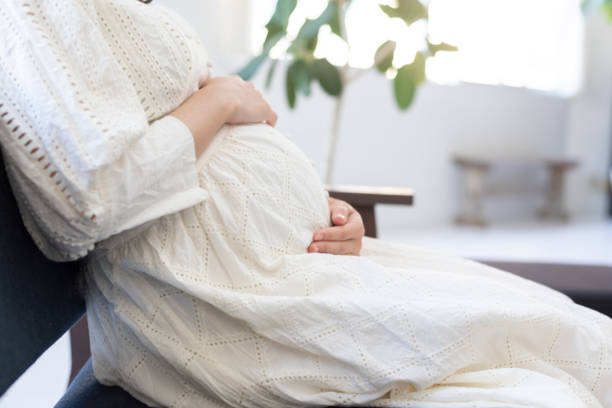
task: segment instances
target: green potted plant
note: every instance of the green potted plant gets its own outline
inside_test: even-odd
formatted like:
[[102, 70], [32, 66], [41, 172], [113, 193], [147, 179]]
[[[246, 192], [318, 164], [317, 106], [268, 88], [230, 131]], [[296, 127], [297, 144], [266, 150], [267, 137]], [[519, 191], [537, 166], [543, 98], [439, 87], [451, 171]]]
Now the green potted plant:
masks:
[[607, 16], [611, 23], [612, 21], [612, 0], [584, 0], [582, 3], [582, 8], [585, 14], [589, 14], [595, 11], [599, 11], [603, 14]]
[[[340, 67], [333, 65], [325, 58], [315, 58], [315, 52], [319, 39], [320, 28], [327, 25], [331, 28], [331, 32], [345, 42], [349, 49], [360, 45], [351, 43], [346, 33], [346, 21], [347, 9], [351, 6], [352, 0], [329, 0], [325, 8], [317, 18], [305, 20], [294, 38], [289, 38], [287, 30], [290, 18], [299, 0], [277, 0], [275, 11], [266, 25], [267, 33], [260, 53], [238, 72], [245, 79], [249, 79], [261, 68], [265, 61], [270, 60], [265, 87], [269, 87], [279, 64], [279, 60], [270, 58], [270, 51], [283, 39], [289, 44], [284, 53], [289, 61], [286, 68], [285, 81], [287, 102], [292, 109], [296, 106], [297, 96], [301, 94], [307, 97], [311, 94], [311, 82], [317, 81], [325, 92], [336, 99], [326, 161], [325, 182], [331, 184], [343, 105], [345, 88], [359, 78], [364, 71], [353, 71], [348, 62]], [[408, 109], [414, 100], [417, 89], [426, 79], [425, 68], [427, 59], [433, 57], [440, 51], [456, 51], [457, 47], [444, 43], [433, 43], [426, 34], [421, 48], [416, 54], [412, 62], [398, 66], [394, 58], [397, 45], [395, 41], [386, 41], [378, 47], [371, 68], [375, 68], [391, 80], [397, 105], [402, 110]], [[420, 20], [427, 22], [429, 17], [428, 6], [418, 0], [397, 0], [395, 5], [378, 4], [380, 8], [389, 19], [401, 19], [408, 27]]]

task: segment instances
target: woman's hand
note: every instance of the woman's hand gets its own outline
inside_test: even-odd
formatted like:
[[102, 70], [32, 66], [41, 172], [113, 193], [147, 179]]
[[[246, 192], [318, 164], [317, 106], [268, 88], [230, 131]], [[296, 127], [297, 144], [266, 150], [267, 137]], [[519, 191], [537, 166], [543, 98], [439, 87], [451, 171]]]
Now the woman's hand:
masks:
[[274, 127], [277, 121], [277, 116], [263, 96], [255, 87], [253, 83], [242, 80], [238, 75], [224, 77], [216, 77], [209, 80], [205, 83], [203, 89], [211, 93], [218, 98], [226, 98], [228, 103], [231, 107], [229, 116], [226, 123], [231, 124], [266, 123]]
[[314, 252], [327, 253], [339, 255], [359, 255], [362, 245], [362, 241], [365, 231], [362, 219], [359, 213], [351, 206], [346, 202], [329, 197], [330, 214], [333, 226], [316, 231], [313, 237], [313, 241], [308, 248], [308, 252], [312, 253]]
[[182, 121], [190, 130], [194, 138], [196, 157], [200, 155], [208, 146], [221, 127], [225, 124], [234, 124], [267, 123], [273, 127], [276, 123], [278, 117], [251, 82], [246, 82], [237, 75], [226, 77], [217, 77], [210, 79], [195, 93], [170, 114]]

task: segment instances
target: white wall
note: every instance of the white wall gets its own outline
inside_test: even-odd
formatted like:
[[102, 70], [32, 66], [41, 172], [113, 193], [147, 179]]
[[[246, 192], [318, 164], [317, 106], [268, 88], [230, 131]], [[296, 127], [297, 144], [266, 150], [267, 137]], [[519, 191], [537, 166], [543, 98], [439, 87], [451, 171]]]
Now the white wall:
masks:
[[584, 87], [572, 102], [567, 123], [567, 136], [566, 145], [567, 153], [578, 158], [581, 163], [580, 168], [572, 175], [567, 197], [568, 202], [574, 213], [596, 215], [605, 213], [607, 205], [605, 177], [611, 162], [612, 142], [612, 65], [612, 25], [601, 16], [597, 15], [590, 18], [586, 26], [585, 63]]
[[[381, 225], [423, 226], [449, 223], [456, 212], [459, 180], [450, 159], [454, 152], [541, 156], [568, 154], [578, 157], [584, 164], [571, 180], [570, 192], [581, 199], [570, 202], [573, 213], [600, 218], [604, 207], [604, 197], [588, 180], [603, 180], [607, 168], [609, 151], [610, 85], [610, 27], [595, 19], [587, 24], [587, 63], [585, 69], [587, 89], [574, 100], [560, 98], [525, 89], [464, 84], [456, 86], [444, 86], [428, 83], [420, 88], [416, 102], [409, 112], [400, 113], [393, 102], [390, 82], [374, 72], [365, 75], [348, 89], [334, 181], [338, 184], [390, 185], [413, 187], [417, 192], [415, 208], [383, 208], [379, 213]], [[240, 27], [247, 27], [248, 8], [234, 6], [252, 4], [247, 0], [229, 0], [225, 2], [174, 0], [171, 5], [184, 13], [201, 31], [218, 74], [230, 74], [249, 59], [244, 52], [251, 40]], [[297, 111], [289, 111], [284, 97], [284, 71], [279, 68], [275, 82], [266, 95], [280, 117], [278, 127], [291, 136], [315, 162], [323, 164], [334, 101], [316, 88], [312, 98], [299, 100]], [[543, 194], [528, 194], [542, 191], [546, 175], [536, 167], [523, 169], [510, 166], [496, 170], [491, 179], [492, 190], [513, 190], [511, 194], [495, 195], [487, 200], [485, 210], [492, 219], [532, 217], [543, 200]], [[239, 31], [229, 33], [215, 27], [225, 26], [225, 21]], [[263, 71], [254, 81], [263, 88]]]
[[253, 48], [252, 39], [250, 35], [252, 31], [252, 20], [250, 11], [254, 4], [253, 0], [155, 0], [159, 3], [176, 11], [195, 27], [204, 41], [215, 72], [223, 73], [227, 72], [244, 61], [247, 55]]
[[71, 368], [71, 354], [69, 333], [67, 332], [59, 339], [38, 358], [0, 398], [0, 408], [18, 408], [27, 407], [38, 408], [54, 406], [64, 394], [68, 385]]
[[[535, 93], [529, 90], [464, 84], [451, 87], [428, 83], [420, 89], [415, 105], [407, 112], [399, 112], [392, 97], [391, 83], [372, 71], [348, 89], [334, 182], [341, 184], [387, 185], [411, 187], [417, 191], [416, 206], [410, 209], [388, 209], [380, 213], [381, 224], [396, 223], [411, 225], [425, 225], [450, 222], [456, 210], [457, 180], [451, 160], [453, 152], [505, 154], [561, 153], [564, 134], [564, 119], [567, 113], [568, 101]], [[279, 75], [267, 96], [281, 117], [278, 127], [288, 133], [318, 163], [323, 163], [334, 101], [317, 90], [311, 99], [299, 99], [297, 111], [291, 111], [287, 108], [283, 91], [283, 77]], [[263, 74], [255, 80], [261, 85]], [[493, 208], [489, 208], [489, 214], [496, 215]]]

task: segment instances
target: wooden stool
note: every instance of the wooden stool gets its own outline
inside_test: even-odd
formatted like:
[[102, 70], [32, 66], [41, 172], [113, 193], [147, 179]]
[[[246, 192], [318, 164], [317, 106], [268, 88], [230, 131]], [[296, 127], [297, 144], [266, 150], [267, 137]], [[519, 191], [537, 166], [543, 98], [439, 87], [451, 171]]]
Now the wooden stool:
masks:
[[484, 190], [484, 184], [486, 175], [491, 167], [489, 163], [485, 161], [460, 157], [455, 157], [454, 161], [462, 170], [464, 175], [463, 198], [464, 208], [462, 212], [455, 220], [457, 224], [470, 225], [481, 227], [486, 226], [487, 222], [482, 213]]
[[577, 166], [577, 162], [573, 160], [548, 160], [546, 164], [549, 172], [549, 180], [546, 206], [540, 211], [539, 215], [543, 218], [565, 221], [569, 221], [569, 216], [563, 205], [563, 196], [565, 188], [565, 178], [567, 171], [572, 169]]
[[527, 158], [523, 157], [515, 158], [504, 157], [500, 158], [487, 158], [456, 155], [453, 159], [454, 163], [460, 168], [463, 174], [463, 207], [460, 214], [455, 220], [457, 224], [469, 225], [483, 227], [488, 224], [482, 212], [485, 193], [485, 178], [493, 165], [505, 164], [510, 163], [524, 165], [544, 165], [548, 172], [548, 183], [546, 189], [546, 206], [537, 214], [542, 218], [563, 221], [567, 221], [569, 217], [563, 205], [563, 198], [566, 174], [570, 170], [577, 166], [577, 161], [566, 158], [551, 159], [547, 158]]

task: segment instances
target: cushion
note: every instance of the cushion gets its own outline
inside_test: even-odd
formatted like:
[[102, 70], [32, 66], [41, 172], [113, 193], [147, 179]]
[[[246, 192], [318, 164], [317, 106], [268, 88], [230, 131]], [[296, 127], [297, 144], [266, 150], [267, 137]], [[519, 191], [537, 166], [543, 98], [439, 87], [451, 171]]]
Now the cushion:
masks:
[[78, 263], [55, 263], [47, 260], [37, 248], [24, 227], [6, 175], [3, 161], [0, 153], [0, 334], [0, 367], [0, 395], [49, 347], [71, 327], [85, 313], [85, 306], [78, 287]]
[[143, 408], [148, 406], [133, 398], [129, 393], [118, 387], [114, 386], [111, 387], [100, 384], [95, 378], [93, 372], [92, 364], [90, 359], [81, 370], [69, 388], [64, 396], [57, 404], [54, 408], [106, 408], [110, 407], [123, 408]]

